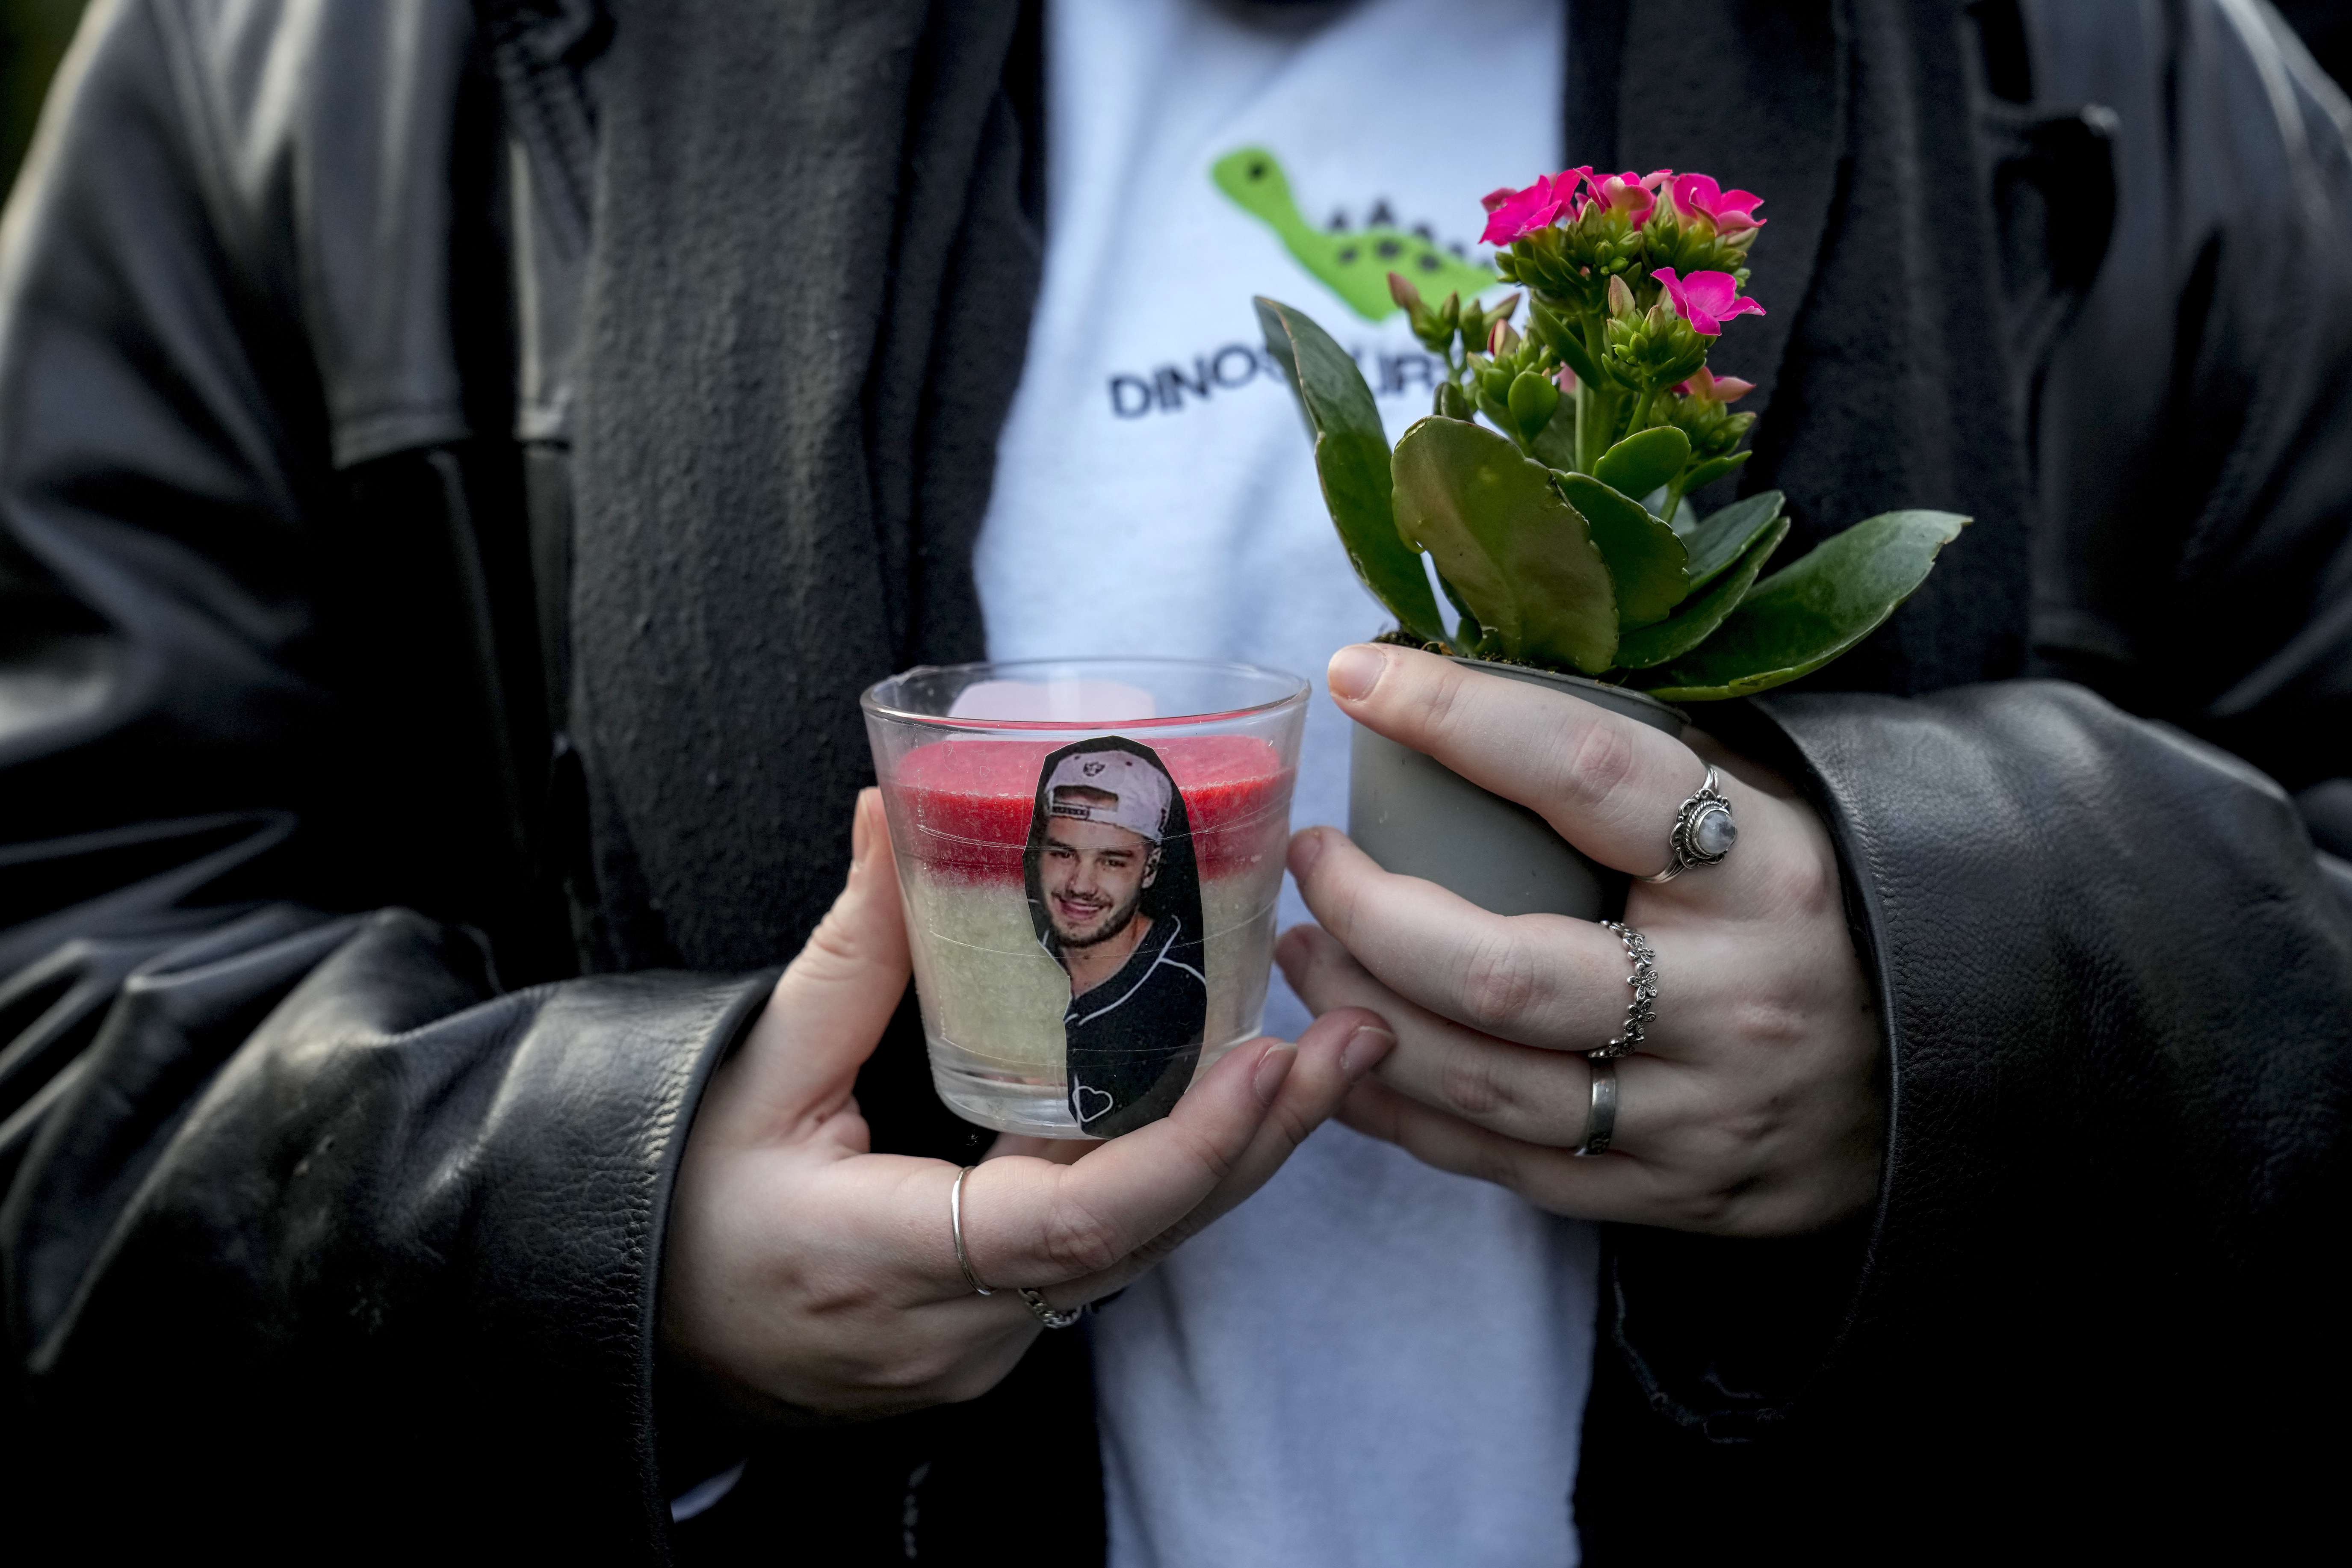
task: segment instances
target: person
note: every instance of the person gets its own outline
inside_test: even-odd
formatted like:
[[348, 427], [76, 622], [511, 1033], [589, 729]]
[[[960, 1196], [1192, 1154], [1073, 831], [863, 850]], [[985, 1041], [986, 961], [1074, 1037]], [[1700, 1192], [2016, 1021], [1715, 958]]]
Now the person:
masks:
[[1204, 1038], [1209, 994], [1197, 879], [1179, 794], [1171, 776], [1144, 748], [1115, 739], [1075, 743], [1046, 762], [1030, 856], [1033, 918], [1042, 944], [1070, 977], [1070, 1000], [1064, 1016], [1070, 1110], [1080, 1128], [1096, 1136], [1114, 1136], [1164, 1115], [1192, 1079]]
[[[698, 0], [208, 7], [121, 0], [90, 12], [8, 215], [0, 267], [0, 815], [10, 841], [0, 949], [9, 1485], [93, 1552], [233, 1537], [247, 1556], [950, 1559], [1151, 1562], [1618, 1562], [1801, 1551], [1827, 1563], [2089, 1546], [2118, 1555], [2324, 1527], [2323, 1448], [2301, 1434], [2340, 1392], [2327, 1287], [2342, 1207], [2352, 943], [2352, 624], [2343, 613], [2352, 420], [2352, 177], [2344, 105], [2264, 6], [1696, 0], [976, 3]], [[1977, 520], [1886, 629], [1808, 681], [1669, 738], [1362, 635], [1370, 630], [1244, 312], [1254, 292], [1347, 310], [1319, 235], [1450, 226], [1454, 201], [1567, 163], [1702, 169], [1767, 197], [1746, 320], [1718, 363], [1756, 385], [1756, 455], [1736, 484], [1790, 497], [1792, 553], [1870, 511], [1929, 504]], [[982, 1142], [930, 1096], [855, 694], [895, 668], [1146, 644], [1161, 652], [1331, 664], [1303, 754], [1283, 1044], [1237, 1049], [1154, 1123], [1092, 1149]], [[1656, 956], [1657, 1020], [1621, 1072], [1614, 1144], [1586, 1161], [1592, 1048], [1622, 1019], [1625, 953], [1595, 926], [1486, 917], [1371, 868], [1333, 826], [1348, 725], [1364, 723], [1529, 806], [1603, 866], [1653, 875], [1678, 806], [1715, 765], [1740, 829], [1729, 858], [1629, 899]], [[1408, 417], [1425, 370], [1392, 321], [1349, 322], [1386, 417]], [[1210, 171], [1243, 146], [1280, 158], [1291, 205], [1237, 206]], [[1093, 1301], [1085, 1335], [1039, 1321]]]

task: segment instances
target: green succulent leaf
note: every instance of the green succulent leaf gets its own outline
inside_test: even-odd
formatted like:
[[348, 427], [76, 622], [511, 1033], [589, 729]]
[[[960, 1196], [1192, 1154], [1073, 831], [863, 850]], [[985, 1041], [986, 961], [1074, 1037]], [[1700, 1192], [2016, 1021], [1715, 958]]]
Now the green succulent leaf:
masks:
[[1882, 623], [1924, 580], [1941, 548], [1957, 537], [1969, 519], [1948, 512], [1902, 510], [1861, 521], [1755, 587], [1704, 644], [1642, 684], [1653, 695], [1668, 701], [1708, 700], [1751, 695], [1809, 674], [1851, 648]]
[[1743, 451], [1696, 464], [1682, 480], [1681, 494], [1693, 493], [1742, 467], [1753, 454], [1748, 451]]
[[1444, 625], [1418, 552], [1405, 543], [1395, 525], [1390, 452], [1371, 393], [1352, 359], [1313, 321], [1296, 310], [1262, 297], [1255, 301], [1267, 349], [1280, 363], [1315, 434], [1315, 458], [1325, 500], [1349, 558], [1366, 587], [1395, 616], [1405, 629], [1425, 640], [1444, 640]]
[[1466, 656], [1474, 654], [1486, 634], [1476, 616], [1452, 584], [1439, 573], [1438, 581], [1441, 591], [1458, 614], [1459, 619], [1451, 641], [1456, 651]]
[[1781, 513], [1785, 498], [1780, 491], [1772, 490], [1748, 497], [1695, 521], [1682, 531], [1689, 554], [1689, 574], [1694, 593], [1743, 556], [1753, 542]]
[[1396, 522], [1410, 541], [1433, 555], [1444, 580], [1483, 628], [1482, 645], [1508, 658], [1600, 673], [1612, 664], [1617, 640], [1617, 608], [1610, 574], [1579, 512], [1561, 500], [1548, 469], [1525, 457], [1507, 438], [1478, 426], [1433, 416], [1414, 424], [1398, 442], [1393, 459]]
[[1600, 376], [1583, 342], [1572, 326], [1538, 301], [1530, 306], [1530, 331], [1537, 339], [1571, 369], [1583, 384], [1591, 384], [1600, 382]]
[[1555, 416], [1527, 446], [1528, 451], [1538, 461], [1553, 469], [1569, 470], [1575, 467], [1576, 447], [1575, 421], [1572, 407], [1568, 414]]
[[1789, 520], [1775, 515], [1742, 554], [1705, 590], [1696, 592], [1665, 621], [1622, 635], [1616, 659], [1621, 668], [1631, 669], [1647, 668], [1685, 655], [1716, 631], [1748, 593], [1761, 569], [1790, 531]]
[[1682, 472], [1692, 453], [1687, 435], [1674, 426], [1663, 426], [1633, 433], [1608, 448], [1593, 465], [1593, 477], [1628, 497], [1643, 497], [1668, 483]]
[[1640, 503], [1595, 478], [1573, 473], [1558, 476], [1561, 492], [1586, 521], [1592, 540], [1608, 567], [1615, 588], [1620, 626], [1626, 631], [1664, 619], [1688, 594], [1687, 552], [1683, 539]]

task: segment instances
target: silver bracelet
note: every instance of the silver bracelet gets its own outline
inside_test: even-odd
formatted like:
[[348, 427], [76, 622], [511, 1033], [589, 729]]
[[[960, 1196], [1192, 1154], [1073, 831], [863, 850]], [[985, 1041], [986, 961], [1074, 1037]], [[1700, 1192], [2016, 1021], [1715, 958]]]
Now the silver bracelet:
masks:
[[1028, 1288], [1016, 1288], [1017, 1292], [1042, 1323], [1049, 1330], [1066, 1329], [1078, 1322], [1087, 1310], [1085, 1306], [1061, 1310], [1053, 1308], [1037, 1290]]

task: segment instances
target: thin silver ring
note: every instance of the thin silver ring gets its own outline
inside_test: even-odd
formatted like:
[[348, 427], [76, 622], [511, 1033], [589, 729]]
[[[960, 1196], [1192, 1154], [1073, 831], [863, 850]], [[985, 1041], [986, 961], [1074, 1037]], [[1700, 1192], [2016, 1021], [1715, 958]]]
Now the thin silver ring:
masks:
[[[1737, 826], [1730, 804], [1720, 787], [1717, 770], [1709, 765], [1702, 786], [1682, 804], [1670, 834], [1671, 858], [1666, 868], [1659, 873], [1635, 879], [1647, 883], [1665, 883], [1694, 867], [1714, 865], [1727, 858], [1737, 839]], [[1699, 848], [1698, 835], [1703, 822], [1718, 816], [1733, 840], [1719, 851], [1709, 855]]]
[[1591, 1103], [1584, 1142], [1572, 1152], [1579, 1157], [1595, 1156], [1607, 1152], [1612, 1139], [1618, 1101], [1617, 1065], [1614, 1060], [1606, 1057], [1591, 1058]]
[[983, 1285], [978, 1280], [968, 1257], [961, 1219], [961, 1194], [965, 1179], [977, 1166], [968, 1166], [961, 1169], [951, 1188], [950, 1200], [951, 1228], [956, 1257], [964, 1279], [974, 1292], [983, 1297], [995, 1294], [993, 1289]]
[[[976, 1294], [988, 1297], [997, 1291], [980, 1283], [969, 1259], [961, 1225], [961, 1195], [965, 1179], [977, 1166], [961, 1167], [950, 1192], [951, 1233], [959, 1267], [966, 1282]], [[1047, 1329], [1065, 1329], [1078, 1323], [1086, 1310], [1084, 1306], [1066, 1310], [1054, 1309], [1035, 1289], [1013, 1288], [1033, 1313]]]

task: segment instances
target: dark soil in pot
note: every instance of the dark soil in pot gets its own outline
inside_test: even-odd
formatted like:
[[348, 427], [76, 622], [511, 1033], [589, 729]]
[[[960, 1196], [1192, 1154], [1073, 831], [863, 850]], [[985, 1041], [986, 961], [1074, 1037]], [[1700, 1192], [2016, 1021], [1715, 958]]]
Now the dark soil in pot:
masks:
[[[1567, 843], [1535, 812], [1481, 789], [1435, 761], [1358, 725], [1352, 737], [1349, 833], [1354, 842], [1388, 871], [1428, 879], [1494, 912], [1511, 915], [1548, 911], [1587, 921], [1615, 918], [1622, 912], [1629, 879], [1625, 874], [1600, 867]], [[1455, 658], [1465, 668], [1543, 687], [1599, 705], [1675, 736], [1688, 723], [1685, 713], [1635, 690], [1525, 667]]]

